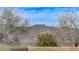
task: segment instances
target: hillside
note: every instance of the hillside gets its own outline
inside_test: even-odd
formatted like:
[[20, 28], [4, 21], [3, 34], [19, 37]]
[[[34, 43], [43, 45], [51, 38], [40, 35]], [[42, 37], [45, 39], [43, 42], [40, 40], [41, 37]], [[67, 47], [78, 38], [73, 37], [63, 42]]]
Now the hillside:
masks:
[[[69, 28], [64, 27], [64, 30], [63, 30], [63, 28], [49, 27], [45, 25], [40, 25], [40, 24], [39, 25], [34, 25], [27, 28], [19, 27], [16, 28], [17, 33], [15, 31], [14, 34], [12, 33], [10, 35], [8, 35], [8, 38], [6, 37], [3, 40], [3, 42], [12, 46], [12, 45], [15, 45], [16, 46], [16, 45], [21, 45], [21, 46], [36, 46], [36, 43], [38, 39], [36, 38], [38, 34], [39, 35], [40, 33], [46, 33], [48, 32], [52, 34], [55, 35], [57, 43], [59, 46], [73, 46], [74, 43], [75, 41], [74, 38], [73, 38], [75, 34], [74, 34], [74, 29], [69, 29]], [[12, 36], [14, 35], [15, 36], [17, 35], [18, 39], [19, 39], [19, 43], [15, 42], [15, 41], [13, 41], [13, 37]], [[66, 30], [64, 31], [64, 30]], [[78, 31], [78, 30], [77, 31]], [[6, 38], [7, 38], [7, 39]], [[65, 39], [64, 39], [65, 38]]]

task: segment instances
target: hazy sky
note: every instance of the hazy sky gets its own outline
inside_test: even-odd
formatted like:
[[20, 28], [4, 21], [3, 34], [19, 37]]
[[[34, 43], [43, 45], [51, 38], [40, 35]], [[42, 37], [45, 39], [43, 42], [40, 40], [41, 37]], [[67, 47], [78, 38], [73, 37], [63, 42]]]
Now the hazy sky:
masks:
[[57, 16], [59, 15], [62, 15], [64, 12], [64, 14], [70, 12], [72, 9], [76, 11], [79, 11], [79, 8], [75, 8], [61, 7], [17, 7], [13, 9], [18, 10], [16, 11], [20, 12], [23, 17], [27, 18], [32, 25], [37, 24], [44, 24], [50, 26], [55, 26], [57, 23], [57, 18], [58, 20]]

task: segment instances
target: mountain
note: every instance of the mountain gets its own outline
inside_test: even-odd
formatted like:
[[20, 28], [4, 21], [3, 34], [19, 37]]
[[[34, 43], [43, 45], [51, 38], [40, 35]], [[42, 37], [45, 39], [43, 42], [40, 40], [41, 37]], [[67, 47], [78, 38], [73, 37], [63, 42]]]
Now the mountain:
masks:
[[28, 31], [27, 35], [28, 33], [28, 40], [27, 38], [28, 44], [28, 46], [33, 46], [37, 44], [35, 44], [37, 40], [37, 37], [36, 39], [37, 35], [39, 35], [41, 33], [45, 33], [50, 32], [48, 33], [54, 34], [56, 30], [56, 28], [54, 27], [49, 27], [45, 25], [35, 25], [30, 27], [29, 26], [27, 33]]
[[[47, 33], [48, 32], [56, 36], [57, 44], [60, 46], [73, 46], [75, 42], [75, 39], [74, 39], [76, 35], [77, 34], [79, 33], [79, 30], [77, 30], [78, 33], [74, 34], [74, 31], [76, 31], [72, 28], [65, 27], [59, 28], [55, 27], [51, 27], [44, 25], [36, 25], [29, 27], [27, 33], [28, 31], [27, 36], [28, 39], [26, 40], [25, 38], [26, 42], [27, 40], [28, 46], [35, 46], [38, 39], [36, 38], [38, 34], [39, 35], [41, 33]], [[78, 36], [77, 39], [79, 38]]]
[[[74, 33], [74, 29], [72, 28], [62, 27], [64, 28], [51, 27], [44, 25], [39, 25], [41, 24], [37, 25], [34, 25], [26, 28], [22, 27], [17, 27], [16, 31], [18, 32], [16, 33], [17, 32], [13, 32], [17, 35], [14, 35], [20, 38], [19, 39], [20, 45], [25, 46], [36, 46], [36, 43], [38, 39], [36, 38], [37, 36], [38, 35], [42, 33], [47, 33], [48, 32], [56, 36], [57, 44], [60, 46], [73, 46], [74, 42], [75, 42], [74, 38], [75, 34]], [[11, 37], [15, 34], [11, 33], [13, 34], [8, 35], [8, 39], [6, 40], [7, 39], [3, 39], [5, 43], [12, 44], [13, 38]], [[78, 33], [79, 30], [77, 30], [78, 34], [79, 32]], [[15, 47], [16, 45], [14, 41]], [[21, 34], [20, 35], [20, 33], [21, 33]], [[9, 42], [10, 41], [12, 42]]]

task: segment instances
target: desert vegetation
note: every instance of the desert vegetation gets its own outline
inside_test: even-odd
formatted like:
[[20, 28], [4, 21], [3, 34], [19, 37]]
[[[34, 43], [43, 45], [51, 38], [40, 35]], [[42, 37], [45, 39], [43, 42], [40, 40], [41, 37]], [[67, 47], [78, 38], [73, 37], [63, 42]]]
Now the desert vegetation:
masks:
[[42, 47], [47, 46], [57, 46], [56, 40], [55, 36], [54, 36], [50, 33], [41, 33], [43, 34], [39, 34], [37, 37], [38, 41], [37, 40], [37, 45]]
[[26, 19], [25, 22], [22, 24], [20, 24], [22, 20], [24, 20], [23, 16], [22, 18], [21, 16], [22, 15], [20, 15], [16, 12], [10, 8], [3, 8], [3, 9], [0, 16], [0, 40], [1, 44], [2, 42], [6, 45], [11, 46], [21, 45], [20, 42], [20, 37], [22, 37], [21, 33], [22, 35], [25, 31], [26, 33], [26, 28], [28, 23]]
[[65, 40], [70, 40], [71, 41], [73, 46], [76, 47], [79, 45], [79, 14], [74, 11], [72, 11], [66, 14], [64, 14], [60, 16], [58, 16], [58, 23], [59, 21], [58, 25], [59, 24], [57, 33], [60, 37], [60, 39], [61, 39], [65, 42], [67, 41]]
[[[0, 44], [1, 42], [0, 46], [0, 50], [12, 50], [16, 51], [20, 50], [20, 51], [24, 50], [22, 51], [26, 50], [24, 51], [28, 50], [29, 47], [38, 47], [36, 48], [31, 51], [40, 50], [46, 50], [50, 51], [48, 50], [52, 51], [51, 50], [55, 51], [58, 48], [56, 47], [60, 47], [59, 49], [61, 50], [60, 48], [63, 47], [73, 47], [73, 49], [79, 46], [79, 13], [74, 12], [76, 11], [71, 11], [65, 14], [63, 13], [62, 15], [58, 15], [56, 16], [57, 18], [57, 22], [58, 22], [56, 26], [54, 28], [53, 26], [51, 27], [47, 26], [43, 24], [42, 26], [42, 24], [30, 25], [29, 19], [23, 17], [20, 13], [16, 11], [11, 8], [3, 8], [0, 14]], [[48, 49], [50, 48], [55, 48], [53, 49]], [[68, 48], [70, 49], [72, 48]]]

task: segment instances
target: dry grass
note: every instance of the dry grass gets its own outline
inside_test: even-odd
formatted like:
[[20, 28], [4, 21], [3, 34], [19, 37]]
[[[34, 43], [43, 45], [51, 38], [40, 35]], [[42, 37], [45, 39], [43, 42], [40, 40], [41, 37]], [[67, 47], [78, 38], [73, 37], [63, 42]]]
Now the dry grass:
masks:
[[0, 51], [10, 51], [9, 47], [5, 44], [0, 43]]
[[29, 47], [28, 50], [31, 51], [44, 51], [45, 48], [45, 51], [79, 51], [79, 47]]
[[11, 51], [9, 50], [14, 51], [79, 51], [79, 47], [22, 47], [18, 46], [14, 47], [10, 46], [12, 47], [9, 47], [3, 44], [0, 44], [0, 51]]

